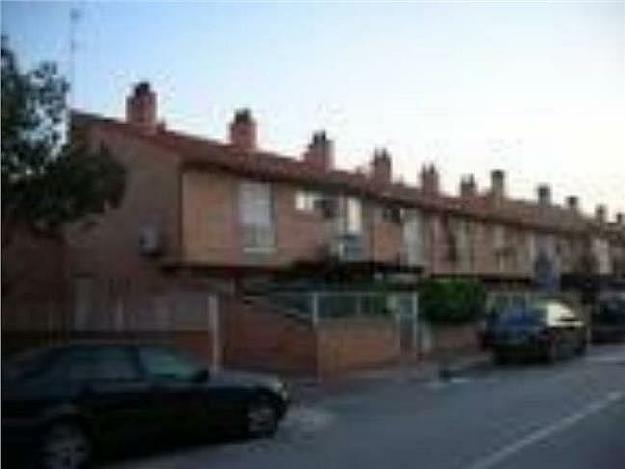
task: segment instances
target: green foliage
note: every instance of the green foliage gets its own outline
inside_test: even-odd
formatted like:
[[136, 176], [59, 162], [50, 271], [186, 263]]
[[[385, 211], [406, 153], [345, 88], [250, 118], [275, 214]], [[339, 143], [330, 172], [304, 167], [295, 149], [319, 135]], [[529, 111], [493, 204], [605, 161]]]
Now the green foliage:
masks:
[[427, 279], [420, 285], [420, 308], [424, 318], [429, 322], [436, 325], [455, 324], [462, 324], [476, 320], [483, 314], [486, 300], [486, 290], [480, 282], [469, 280], [443, 280]]
[[43, 63], [32, 71], [24, 73], [20, 71], [18, 62], [5, 37], [2, 37], [1, 57], [2, 61], [1, 90], [1, 140], [2, 222], [5, 229], [17, 223], [24, 223], [42, 229], [53, 229], [63, 223], [73, 221], [87, 214], [103, 212], [108, 206], [115, 207], [121, 200], [125, 186], [125, 172], [122, 166], [109, 156], [105, 148], [100, 148], [96, 153], [88, 153], [84, 147], [62, 143], [61, 131], [66, 111], [67, 83], [58, 73], [54, 63]]

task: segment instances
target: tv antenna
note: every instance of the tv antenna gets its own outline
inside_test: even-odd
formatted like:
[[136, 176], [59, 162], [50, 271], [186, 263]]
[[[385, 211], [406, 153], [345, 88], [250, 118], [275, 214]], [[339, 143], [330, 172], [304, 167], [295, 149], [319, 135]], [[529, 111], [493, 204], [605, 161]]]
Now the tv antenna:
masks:
[[76, 82], [75, 57], [78, 44], [76, 39], [77, 27], [82, 15], [81, 10], [75, 6], [71, 6], [69, 13], [69, 84], [68, 105], [68, 109], [71, 110], [74, 106]]

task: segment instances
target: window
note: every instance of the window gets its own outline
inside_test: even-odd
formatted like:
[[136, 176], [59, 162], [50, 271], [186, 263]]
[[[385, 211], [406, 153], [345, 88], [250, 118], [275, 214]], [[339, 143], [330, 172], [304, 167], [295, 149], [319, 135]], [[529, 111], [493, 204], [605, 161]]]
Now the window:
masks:
[[320, 202], [322, 199], [321, 194], [317, 192], [305, 190], [297, 190], [295, 194], [295, 206], [298, 211], [308, 212], [312, 212], [316, 210], [319, 206]]
[[493, 241], [495, 253], [496, 265], [497, 270], [501, 272], [506, 270], [507, 264], [506, 262], [507, 256], [505, 233], [505, 226], [497, 225], [493, 227]]
[[189, 381], [203, 369], [200, 365], [178, 353], [163, 347], [140, 347], [139, 352], [140, 360], [148, 377], [155, 379], [159, 379], [179, 381]]
[[60, 365], [68, 379], [75, 381], [85, 381], [104, 380], [108, 381], [135, 380], [139, 380], [139, 374], [128, 348], [120, 346], [118, 347], [110, 347], [81, 347], [68, 350], [63, 356], [60, 361]]
[[362, 207], [361, 202], [358, 198], [352, 197], [348, 197], [346, 200], [346, 208], [345, 227], [346, 233], [351, 234], [360, 234], [362, 230]]
[[457, 236], [458, 260], [461, 268], [465, 270], [470, 270], [472, 267], [474, 258], [472, 229], [470, 221], [466, 220], [458, 220], [456, 223]]
[[74, 328], [77, 330], [84, 330], [88, 328], [90, 318], [94, 304], [95, 287], [93, 278], [89, 276], [80, 276], [74, 278]]
[[271, 188], [269, 184], [245, 181], [240, 184], [240, 196], [239, 200], [240, 218], [243, 230], [243, 247], [247, 250], [273, 250], [274, 246], [274, 232], [272, 210], [272, 203]]
[[423, 259], [422, 230], [422, 221], [420, 213], [415, 210], [405, 210], [405, 215], [402, 227], [403, 249], [406, 263], [409, 265], [418, 265], [422, 263]]

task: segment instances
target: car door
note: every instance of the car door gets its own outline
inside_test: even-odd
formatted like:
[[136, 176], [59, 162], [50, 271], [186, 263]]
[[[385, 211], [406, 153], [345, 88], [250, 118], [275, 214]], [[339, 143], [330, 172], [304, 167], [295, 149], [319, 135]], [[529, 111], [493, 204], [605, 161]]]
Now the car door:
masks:
[[151, 390], [148, 382], [142, 378], [138, 364], [129, 347], [121, 345], [105, 346], [75, 346], [68, 351], [64, 364], [66, 375], [72, 385], [78, 387], [77, 401], [79, 406], [92, 423], [92, 427], [98, 440], [109, 450], [115, 452], [126, 448], [151, 436], [153, 427], [151, 422], [154, 411], [153, 404], [149, 397]]
[[140, 346], [138, 350], [139, 361], [144, 374], [151, 384], [153, 389], [155, 402], [159, 409], [161, 418], [159, 422], [162, 437], [170, 438], [202, 436], [207, 431], [208, 409], [206, 400], [207, 382], [208, 375], [201, 365], [190, 359], [174, 349], [163, 346]]

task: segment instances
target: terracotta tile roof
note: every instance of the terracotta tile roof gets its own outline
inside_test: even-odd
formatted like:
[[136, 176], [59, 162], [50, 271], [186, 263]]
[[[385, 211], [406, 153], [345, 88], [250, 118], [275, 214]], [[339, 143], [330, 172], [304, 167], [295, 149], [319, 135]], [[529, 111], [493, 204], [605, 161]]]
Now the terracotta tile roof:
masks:
[[621, 227], [615, 227], [610, 224], [598, 224], [592, 219], [558, 206], [540, 207], [532, 202], [507, 198], [495, 201], [491, 196], [482, 194], [471, 197], [454, 197], [444, 194], [428, 194], [416, 187], [395, 183], [382, 184], [371, 179], [365, 174], [340, 170], [324, 171], [299, 159], [259, 150], [252, 153], [244, 153], [227, 144], [171, 130], [159, 129], [154, 132], [146, 132], [136, 127], [120, 121], [91, 114], [74, 111], [72, 115], [72, 123], [79, 127], [83, 124], [94, 124], [118, 131], [169, 149], [179, 157], [182, 168], [200, 168], [213, 167], [260, 179], [294, 182], [307, 186], [336, 189], [394, 203], [419, 207], [425, 210], [438, 211], [485, 220], [497, 221], [508, 224], [561, 232], [580, 233], [591, 230], [625, 238], [625, 230]]

